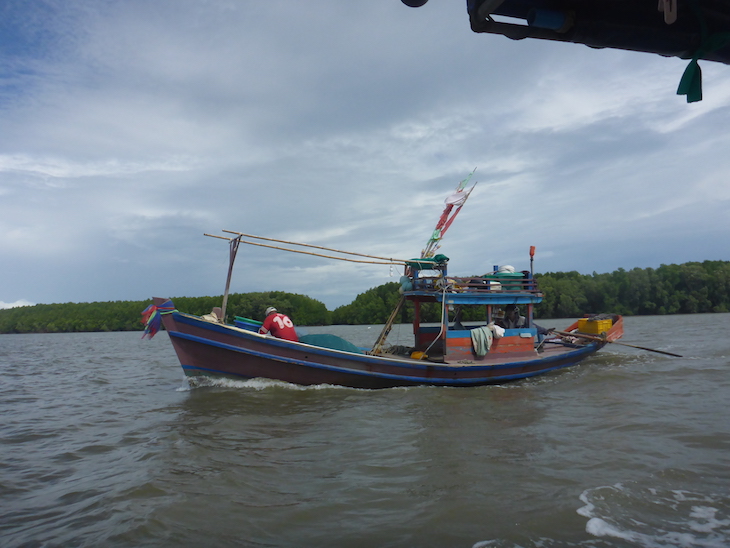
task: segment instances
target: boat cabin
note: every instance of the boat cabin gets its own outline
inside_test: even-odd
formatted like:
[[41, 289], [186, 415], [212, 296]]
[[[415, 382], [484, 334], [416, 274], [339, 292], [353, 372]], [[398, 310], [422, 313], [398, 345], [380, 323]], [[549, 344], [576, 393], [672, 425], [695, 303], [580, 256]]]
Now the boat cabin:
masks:
[[[537, 330], [533, 321], [534, 305], [540, 303], [543, 297], [530, 271], [496, 271], [477, 277], [449, 277], [447, 270], [448, 257], [438, 256], [431, 260], [418, 259], [407, 263], [406, 274], [408, 281], [404, 279], [403, 296], [414, 305], [414, 318], [415, 354], [425, 353], [430, 361], [459, 364], [482, 363], [532, 357], [536, 355]], [[524, 320], [521, 327], [507, 328], [500, 337], [493, 327], [495, 322], [499, 324], [508, 305], [517, 305]], [[439, 303], [441, 311], [439, 325], [422, 323], [422, 306], [426, 303]], [[479, 320], [464, 325], [461, 320], [463, 310], [477, 308]]]

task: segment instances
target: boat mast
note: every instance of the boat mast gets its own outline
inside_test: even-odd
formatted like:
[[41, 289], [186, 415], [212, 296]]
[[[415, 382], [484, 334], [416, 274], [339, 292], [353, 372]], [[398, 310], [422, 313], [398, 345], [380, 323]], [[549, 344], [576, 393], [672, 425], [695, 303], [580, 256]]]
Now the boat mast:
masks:
[[225, 323], [226, 311], [228, 298], [231, 279], [235, 260], [239, 245], [241, 241], [241, 236], [230, 239], [229, 246], [229, 265], [223, 300], [220, 322]]
[[[446, 232], [453, 222], [476, 185], [476, 183], [466, 191], [464, 190], [477, 168], [473, 168], [475, 169], [463, 180], [457, 185], [456, 189], [445, 201], [445, 207], [441, 215], [431, 236], [421, 254], [420, 258], [425, 259], [433, 257], [435, 253], [440, 246], [440, 242]], [[399, 312], [405, 303], [405, 296], [401, 295], [395, 308], [388, 319], [374, 345], [370, 353], [375, 354], [379, 353], [392, 328], [394, 322]], [[442, 316], [442, 325], [449, 323], [447, 315], [445, 321]], [[413, 321], [419, 321], [418, 314], [419, 310], [416, 310], [416, 319]], [[451, 211], [456, 207], [455, 211]]]

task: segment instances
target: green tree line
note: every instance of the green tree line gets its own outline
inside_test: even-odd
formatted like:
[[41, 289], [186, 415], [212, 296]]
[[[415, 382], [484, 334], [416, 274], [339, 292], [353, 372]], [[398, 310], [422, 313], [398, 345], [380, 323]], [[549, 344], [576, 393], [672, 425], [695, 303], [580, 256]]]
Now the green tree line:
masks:
[[[621, 268], [611, 273], [584, 275], [574, 271], [539, 274], [534, 275], [544, 296], [542, 303], [535, 307], [535, 317], [540, 318], [573, 318], [588, 314], [611, 313], [626, 315], [655, 315], [730, 312], [730, 261], [704, 261], [642, 269], [637, 268], [627, 271]], [[392, 282], [369, 290], [361, 294], [350, 304], [334, 309], [332, 324], [384, 324], [398, 301], [398, 283]], [[422, 321], [431, 322], [440, 320], [440, 308], [436, 305], [422, 307]], [[406, 303], [399, 321], [406, 323], [412, 321], [413, 311], [411, 303]], [[479, 310], [467, 310], [463, 320], [477, 320], [484, 316]]]
[[[558, 272], [535, 275], [544, 296], [543, 302], [534, 309], [537, 318], [568, 318], [590, 313], [614, 313], [626, 315], [652, 315], [730, 312], [730, 261], [704, 261], [642, 269], [618, 270], [611, 273], [584, 275], [574, 272]], [[229, 295], [227, 314], [229, 319], [238, 316], [262, 320], [266, 306], [273, 306], [292, 317], [297, 325], [364, 324], [381, 324], [386, 322], [399, 299], [398, 282], [390, 282], [371, 289], [357, 296], [353, 302], [329, 311], [324, 304], [307, 296], [282, 292], [236, 293]], [[109, 302], [46, 304], [0, 310], [0, 333], [41, 333], [95, 331], [141, 331], [140, 313], [151, 301], [115, 301]], [[222, 296], [209, 297], [180, 297], [172, 299], [179, 310], [197, 315], [207, 314], [222, 302]], [[422, 307], [423, 321], [438, 321], [440, 310], [437, 304]], [[408, 302], [397, 321], [406, 323], [412, 321], [413, 307]], [[479, 319], [465, 315], [464, 320]]]
[[655, 315], [730, 312], [730, 261], [706, 261], [685, 263], [680, 265], [662, 265], [658, 268], [634, 269], [627, 271], [621, 268], [609, 274], [582, 275], [576, 272], [543, 274], [536, 277], [545, 298], [539, 307], [540, 317], [547, 318], [575, 317], [587, 313], [613, 313], [625, 315]]
[[[152, 301], [116, 301], [110, 302], [44, 304], [0, 310], [0, 333], [49, 333], [72, 332], [133, 331], [142, 330], [141, 313]], [[331, 313], [324, 304], [307, 296], [282, 292], [259, 292], [255, 293], [234, 293], [229, 295], [226, 314], [229, 320], [236, 316], [262, 320], [267, 307], [272, 306], [296, 319], [299, 325], [328, 325], [331, 321]], [[222, 296], [208, 297], [179, 297], [171, 299], [179, 310], [196, 315], [208, 314], [215, 307], [221, 307]]]

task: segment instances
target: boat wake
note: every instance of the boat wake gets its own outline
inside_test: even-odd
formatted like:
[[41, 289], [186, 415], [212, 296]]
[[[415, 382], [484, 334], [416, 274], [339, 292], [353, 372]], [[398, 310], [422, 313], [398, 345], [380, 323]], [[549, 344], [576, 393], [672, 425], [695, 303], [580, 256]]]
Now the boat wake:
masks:
[[471, 548], [614, 548], [618, 546], [629, 548], [725, 548], [730, 545], [730, 495], [704, 484], [701, 475], [682, 470], [669, 469], [650, 477], [646, 482], [634, 481], [587, 489], [579, 497], [583, 505], [576, 512], [587, 519], [583, 535], [576, 531], [572, 540], [542, 535], [526, 539], [502, 538], [478, 541]]
[[187, 377], [183, 379], [183, 384], [177, 391], [188, 391], [201, 388], [215, 388], [257, 390], [282, 389], [296, 391], [329, 390], [352, 390], [354, 389], [343, 386], [324, 384], [304, 386], [277, 380], [264, 378], [257, 378], [245, 380], [237, 380], [225, 378], [204, 377], [200, 377]]
[[680, 546], [688, 548], [721, 548], [730, 545], [730, 499], [727, 494], [708, 494], [698, 492], [696, 487], [688, 489], [672, 486], [652, 487], [633, 482], [588, 489], [579, 496], [585, 505], [576, 512], [587, 518], [586, 531], [595, 537], [607, 540], [619, 540], [627, 542], [632, 546], [651, 548], [670, 546]]

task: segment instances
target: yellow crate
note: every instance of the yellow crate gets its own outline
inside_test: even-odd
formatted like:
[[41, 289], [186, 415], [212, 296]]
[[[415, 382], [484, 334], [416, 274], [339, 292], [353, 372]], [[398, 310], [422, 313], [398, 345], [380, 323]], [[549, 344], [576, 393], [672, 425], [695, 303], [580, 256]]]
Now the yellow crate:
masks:
[[595, 320], [588, 318], [578, 319], [578, 331], [587, 334], [599, 334], [609, 331], [612, 325], [612, 321], [610, 319], [600, 320]]

